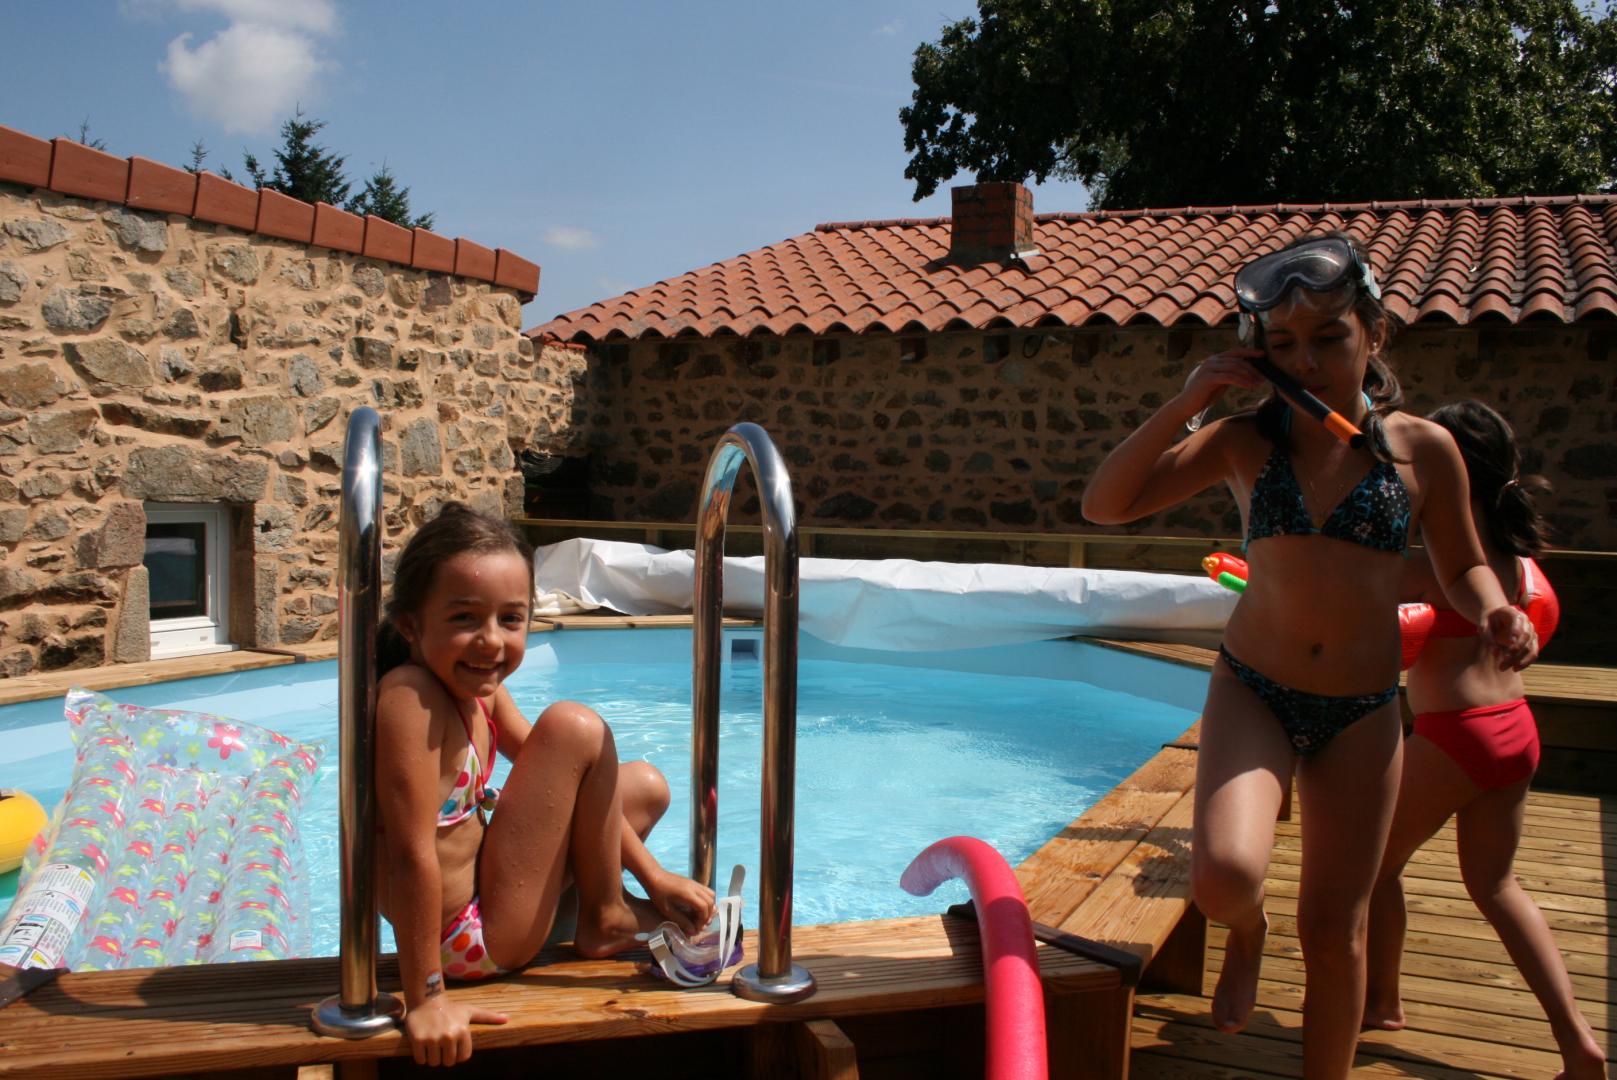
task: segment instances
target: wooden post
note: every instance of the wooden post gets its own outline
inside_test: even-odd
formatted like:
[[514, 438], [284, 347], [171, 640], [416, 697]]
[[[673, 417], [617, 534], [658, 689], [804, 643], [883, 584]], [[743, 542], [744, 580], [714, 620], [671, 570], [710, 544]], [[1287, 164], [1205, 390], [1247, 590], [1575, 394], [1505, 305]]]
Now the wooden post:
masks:
[[788, 1080], [799, 1076], [796, 1061], [796, 1023], [775, 1022], [758, 1024], [747, 1030], [745, 1035], [748, 1076], [755, 1080]]
[[1065, 994], [1052, 993], [1047, 987], [1044, 995], [1050, 1076], [1078, 1080], [1128, 1080], [1134, 988], [1120, 985], [1114, 991]]
[[799, 1073], [803, 1080], [859, 1080], [855, 1045], [834, 1021], [825, 1019], [801, 1022], [793, 1025], [798, 1058]]
[[1182, 917], [1154, 954], [1142, 973], [1141, 988], [1156, 991], [1201, 996], [1203, 992], [1206, 940], [1206, 918], [1193, 903], [1188, 905]]
[[1074, 540], [1069, 543], [1068, 564], [1069, 568], [1084, 568], [1087, 564], [1087, 542]]

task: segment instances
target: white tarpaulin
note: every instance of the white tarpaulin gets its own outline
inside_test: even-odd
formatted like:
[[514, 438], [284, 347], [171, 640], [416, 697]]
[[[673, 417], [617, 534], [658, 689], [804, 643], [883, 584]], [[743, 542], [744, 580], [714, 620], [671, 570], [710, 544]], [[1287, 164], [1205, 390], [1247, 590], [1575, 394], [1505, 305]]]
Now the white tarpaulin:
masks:
[[[1111, 636], [1215, 644], [1238, 597], [1206, 578], [1125, 571], [889, 560], [845, 560], [806, 558], [800, 560], [800, 629], [833, 644], [866, 649], [927, 650], [1008, 644], [1078, 635]], [[534, 556], [538, 615], [606, 608], [630, 615], [689, 613], [692, 602], [695, 553], [626, 542], [576, 539], [540, 548]], [[726, 615], [758, 617], [764, 609], [764, 559], [760, 557], [726, 558], [723, 591]]]

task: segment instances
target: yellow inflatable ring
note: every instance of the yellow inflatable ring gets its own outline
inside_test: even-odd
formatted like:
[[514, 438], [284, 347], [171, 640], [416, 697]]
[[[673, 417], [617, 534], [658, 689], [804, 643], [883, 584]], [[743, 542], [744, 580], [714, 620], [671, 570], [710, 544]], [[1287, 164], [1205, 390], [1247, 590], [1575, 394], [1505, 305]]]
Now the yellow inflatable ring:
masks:
[[0, 873], [9, 873], [19, 867], [30, 844], [47, 823], [47, 814], [39, 802], [28, 793], [15, 789], [0, 789]]

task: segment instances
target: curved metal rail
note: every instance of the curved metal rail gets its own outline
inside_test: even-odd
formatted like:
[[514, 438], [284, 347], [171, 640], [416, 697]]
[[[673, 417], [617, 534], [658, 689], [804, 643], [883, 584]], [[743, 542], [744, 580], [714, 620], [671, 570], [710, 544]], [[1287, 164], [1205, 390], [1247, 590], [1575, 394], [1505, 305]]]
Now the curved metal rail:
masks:
[[339, 721], [340, 993], [321, 1002], [311, 1013], [311, 1026], [321, 1034], [351, 1039], [364, 1038], [391, 1029], [403, 1013], [403, 1002], [377, 990], [376, 973], [379, 933], [374, 868], [376, 798], [373, 784], [376, 683], [376, 634], [380, 616], [382, 487], [379, 414], [365, 406], [353, 412], [347, 428], [339, 521], [338, 607], [339, 619]]
[[712, 887], [715, 883], [723, 569], [725, 529], [734, 484], [743, 462], [750, 464], [762, 505], [766, 587], [764, 619], [764, 727], [762, 779], [759, 960], [738, 970], [731, 983], [733, 993], [750, 1000], [783, 1003], [807, 998], [815, 989], [813, 975], [791, 960], [791, 899], [793, 872], [798, 616], [798, 538], [789, 476], [776, 447], [761, 427], [745, 422], [734, 425], [720, 440], [710, 459], [698, 511], [693, 616], [693, 705], [691, 853], [691, 877]]

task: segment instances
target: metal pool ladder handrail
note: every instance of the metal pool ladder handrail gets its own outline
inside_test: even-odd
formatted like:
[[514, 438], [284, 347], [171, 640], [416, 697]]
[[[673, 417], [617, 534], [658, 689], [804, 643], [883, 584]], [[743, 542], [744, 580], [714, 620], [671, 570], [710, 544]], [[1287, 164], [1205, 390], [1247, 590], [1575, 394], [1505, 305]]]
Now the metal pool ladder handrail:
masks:
[[379, 934], [374, 861], [376, 802], [373, 780], [376, 689], [376, 636], [380, 617], [382, 485], [379, 414], [363, 406], [353, 412], [347, 428], [339, 520], [338, 606], [339, 622], [339, 725], [340, 993], [321, 1002], [311, 1013], [311, 1026], [321, 1034], [351, 1039], [365, 1038], [393, 1028], [404, 1010], [398, 997], [377, 991], [376, 972]]
[[790, 478], [776, 447], [761, 426], [743, 421], [724, 433], [710, 458], [698, 511], [693, 608], [693, 713], [691, 835], [691, 878], [712, 887], [715, 883], [723, 569], [725, 529], [734, 484], [743, 461], [750, 464], [762, 506], [765, 569], [764, 652], [764, 720], [760, 856], [759, 959], [736, 973], [730, 986], [738, 997], [781, 1004], [809, 997], [815, 990], [813, 975], [791, 959], [798, 614], [798, 540]]

